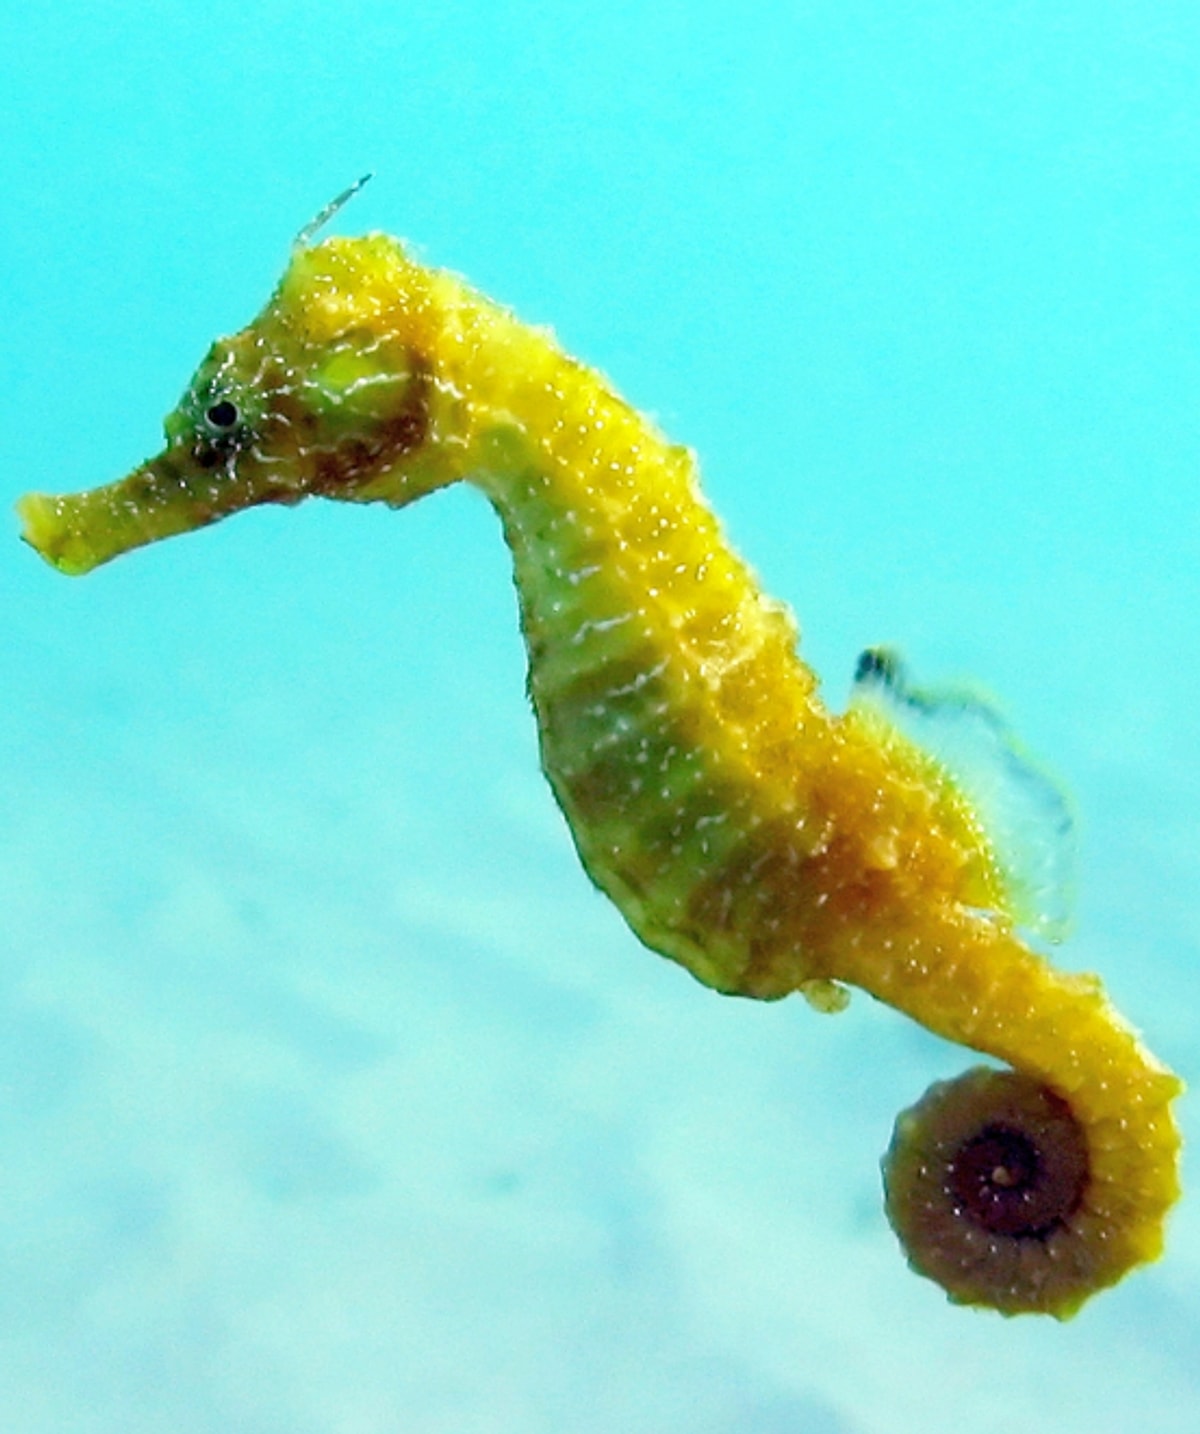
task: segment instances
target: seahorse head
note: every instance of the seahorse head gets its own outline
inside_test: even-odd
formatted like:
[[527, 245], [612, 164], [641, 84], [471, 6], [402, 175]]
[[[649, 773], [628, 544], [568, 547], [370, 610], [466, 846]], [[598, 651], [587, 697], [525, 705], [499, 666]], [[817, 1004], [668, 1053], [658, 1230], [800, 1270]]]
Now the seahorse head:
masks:
[[165, 447], [117, 483], [77, 495], [54, 497], [33, 493], [20, 501], [26, 540], [61, 571], [80, 574], [140, 544], [207, 524], [243, 508], [265, 503], [294, 503], [310, 494], [360, 501], [379, 499], [399, 505], [455, 476], [439, 472], [431, 436], [435, 390], [431, 362], [434, 303], [429, 272], [409, 261], [399, 243], [382, 234], [356, 239], [331, 239], [312, 247], [298, 246], [270, 302], [250, 326], [213, 344], [165, 423]]

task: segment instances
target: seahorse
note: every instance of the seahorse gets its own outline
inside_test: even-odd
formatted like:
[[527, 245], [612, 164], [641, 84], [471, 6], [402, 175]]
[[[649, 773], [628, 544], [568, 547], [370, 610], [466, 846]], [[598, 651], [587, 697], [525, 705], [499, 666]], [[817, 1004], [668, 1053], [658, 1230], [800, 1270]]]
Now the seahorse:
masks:
[[[310, 495], [401, 508], [460, 479], [477, 486], [495, 508], [512, 558], [542, 765], [588, 874], [644, 943], [720, 993], [771, 1001], [798, 990], [820, 1009], [839, 1009], [851, 985], [995, 1062], [933, 1087], [899, 1118], [883, 1164], [884, 1206], [911, 1265], [959, 1303], [1067, 1318], [1090, 1296], [1161, 1253], [1165, 1216], [1178, 1195], [1179, 1137], [1171, 1106], [1183, 1086], [1115, 1012], [1096, 977], [1057, 971], [1039, 947], [1059, 930], [1058, 872], [1041, 857], [1061, 840], [1065, 808], [988, 705], [969, 693], [921, 693], [889, 652], [864, 653], [849, 708], [837, 715], [823, 703], [788, 608], [764, 595], [700, 493], [696, 460], [618, 396], [604, 378], [455, 276], [426, 266], [387, 234], [313, 239], [342, 196], [299, 235], [278, 288], [250, 326], [213, 344], [165, 424], [165, 448], [117, 482], [74, 496], [26, 495], [19, 503], [26, 541], [61, 572], [80, 575], [123, 552], [262, 503], [295, 504]], [[1028, 841], [1025, 827], [1039, 819], [1055, 828], [1049, 842]]]

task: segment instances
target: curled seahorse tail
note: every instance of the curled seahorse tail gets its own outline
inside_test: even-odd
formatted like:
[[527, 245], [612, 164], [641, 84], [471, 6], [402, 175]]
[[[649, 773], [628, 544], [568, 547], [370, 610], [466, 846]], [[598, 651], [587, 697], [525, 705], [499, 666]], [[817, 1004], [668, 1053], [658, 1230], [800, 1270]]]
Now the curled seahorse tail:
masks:
[[1096, 1214], [1087, 1133], [1065, 1100], [1047, 1087], [1021, 1073], [976, 1066], [954, 1080], [933, 1084], [917, 1104], [900, 1114], [883, 1166], [887, 1213], [914, 1270], [940, 1283], [954, 1303], [992, 1306], [1003, 1314], [1046, 1313], [1062, 1319], [1071, 1316], [1092, 1293], [1118, 1280], [1129, 1267], [1157, 1251], [1129, 1251], [1126, 1239], [1111, 1240], [1110, 1222]]
[[852, 978], [942, 1035], [1004, 1061], [1012, 1070], [978, 1068], [934, 1087], [899, 1117], [883, 1166], [887, 1213], [914, 1269], [940, 1283], [954, 1302], [990, 1306], [1007, 1315], [1037, 1312], [1068, 1319], [1090, 1296], [1161, 1254], [1165, 1215], [1178, 1196], [1179, 1133], [1170, 1108], [1183, 1084], [1155, 1060], [1109, 1003], [1097, 979], [1057, 972], [1003, 927], [963, 912], [939, 932], [912, 936], [910, 959], [885, 972], [857, 969]]

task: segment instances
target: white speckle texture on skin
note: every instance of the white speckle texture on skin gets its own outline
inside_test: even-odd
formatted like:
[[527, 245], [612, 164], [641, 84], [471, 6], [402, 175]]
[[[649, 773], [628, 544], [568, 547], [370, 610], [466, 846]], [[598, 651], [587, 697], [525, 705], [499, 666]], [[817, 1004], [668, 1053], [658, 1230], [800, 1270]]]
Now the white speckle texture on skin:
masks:
[[[663, 675], [669, 666], [668, 660], [664, 658], [651, 667], [640, 672], [628, 682], [610, 689], [605, 695], [605, 699], [609, 701], [636, 694], [649, 684]], [[656, 708], [653, 715], [663, 715]]]
[[571, 644], [578, 647], [594, 634], [605, 634], [634, 620], [638, 616], [633, 611], [604, 618], [588, 619], [582, 622], [571, 637]]

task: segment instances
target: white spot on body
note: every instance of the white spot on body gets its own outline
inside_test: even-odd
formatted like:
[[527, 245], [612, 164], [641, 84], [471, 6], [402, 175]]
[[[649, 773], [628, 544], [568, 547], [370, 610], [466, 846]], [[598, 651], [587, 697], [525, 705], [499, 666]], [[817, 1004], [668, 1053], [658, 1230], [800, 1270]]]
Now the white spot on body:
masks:
[[630, 621], [637, 615], [631, 612], [601, 619], [589, 619], [584, 621], [571, 637], [572, 646], [580, 646], [593, 633], [603, 634], [623, 625]]

